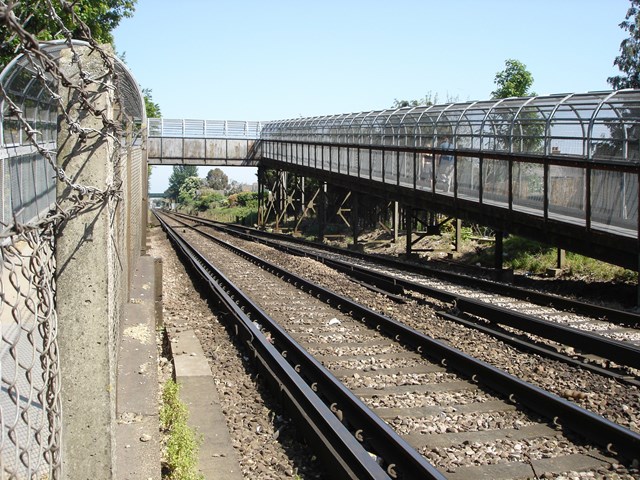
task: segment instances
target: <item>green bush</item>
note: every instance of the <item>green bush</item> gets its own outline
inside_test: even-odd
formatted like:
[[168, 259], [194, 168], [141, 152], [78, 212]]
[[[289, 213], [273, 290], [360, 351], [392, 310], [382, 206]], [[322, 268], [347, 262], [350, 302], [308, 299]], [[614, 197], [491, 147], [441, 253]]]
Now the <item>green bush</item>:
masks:
[[[504, 266], [519, 271], [526, 271], [535, 274], [544, 274], [548, 268], [554, 268], [557, 264], [557, 248], [520, 237], [512, 235], [505, 238], [503, 246], [504, 256]], [[598, 281], [629, 282], [637, 281], [637, 273], [626, 269], [571, 252], [566, 252], [566, 271], [569, 276], [576, 276]], [[483, 249], [472, 259], [473, 264], [478, 261], [485, 265], [491, 265], [493, 261], [494, 250], [493, 246], [488, 246]]]
[[208, 192], [204, 193], [194, 200], [194, 207], [199, 211], [205, 211], [211, 208], [219, 207], [225, 205], [227, 201], [226, 197], [221, 193], [213, 191]]

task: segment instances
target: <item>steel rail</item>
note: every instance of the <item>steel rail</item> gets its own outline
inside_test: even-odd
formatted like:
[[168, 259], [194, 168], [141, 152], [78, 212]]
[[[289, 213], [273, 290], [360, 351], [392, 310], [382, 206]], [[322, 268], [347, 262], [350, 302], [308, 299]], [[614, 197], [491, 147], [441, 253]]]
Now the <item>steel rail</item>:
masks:
[[[196, 249], [190, 245], [162, 219], [157, 215], [164, 229], [225, 306], [234, 316], [248, 346], [266, 367], [281, 389], [285, 389], [291, 401], [300, 411], [299, 416], [306, 420], [314, 434], [326, 449], [339, 455], [336, 467], [350, 478], [365, 479], [430, 479], [445, 480], [444, 476], [384, 422], [362, 403], [359, 399], [301, 347], [259, 307], [234, 286], [231, 282]], [[275, 344], [270, 343], [254, 322], [258, 322], [270, 332]], [[386, 472], [365, 448], [369, 448], [385, 462]], [[280, 346], [280, 352], [274, 345]]]
[[[512, 345], [544, 356], [607, 376], [629, 384], [640, 385], [639, 381], [627, 375], [576, 359], [541, 346], [531, 340], [522, 340], [511, 334], [497, 329], [496, 325], [505, 325], [561, 343], [580, 349], [580, 353], [592, 353], [604, 358], [615, 361], [621, 365], [640, 368], [640, 349], [619, 341], [608, 339], [598, 335], [564, 326], [529, 315], [520, 314], [503, 307], [496, 307], [481, 301], [471, 299], [417, 283], [389, 276], [347, 263], [308, 253], [307, 256], [356, 279], [378, 288], [380, 292], [395, 300], [400, 293], [411, 290], [439, 300], [451, 303], [457, 310], [456, 314], [440, 311], [435, 314], [447, 319], [484, 332]], [[459, 313], [465, 313], [488, 321], [492, 326], [485, 326], [474, 320], [461, 317]], [[301, 255], [303, 251], [280, 244], [277, 248], [294, 255]]]
[[[411, 281], [390, 276], [348, 263], [307, 252], [279, 243], [270, 242], [269, 245], [289, 253], [307, 256], [335, 269], [394, 294], [402, 293], [403, 290], [411, 290], [445, 302], [451, 303], [458, 311], [484, 319], [491, 323], [504, 325], [578, 349], [582, 353], [593, 354], [625, 366], [640, 369], [640, 349], [627, 343], [611, 339], [595, 334], [559, 324], [530, 315], [521, 314], [507, 308], [494, 306], [484, 302]], [[238, 233], [246, 239], [255, 241], [255, 236], [245, 232]], [[216, 224], [216, 228], [225, 229], [225, 227]]]
[[525, 351], [528, 351], [550, 359], [565, 363], [581, 369], [588, 370], [603, 376], [615, 379], [620, 382], [638, 387], [640, 387], [640, 380], [627, 374], [612, 370], [590, 363], [586, 363], [580, 358], [574, 358], [558, 352], [546, 345], [537, 343], [528, 338], [523, 339], [518, 335], [503, 330], [495, 326], [484, 325], [478, 321], [463, 318], [457, 315], [441, 311], [435, 313], [443, 318], [460, 324], [473, 329], [481, 331], [498, 339], [503, 342]]
[[447, 367], [466, 375], [472, 381], [490, 388], [504, 395], [511, 401], [522, 405], [550, 420], [558, 427], [583, 435], [592, 442], [605, 448], [609, 453], [631, 460], [639, 459], [640, 453], [640, 434], [632, 431], [529, 383], [511, 375], [504, 371], [475, 358], [394, 320], [287, 271], [241, 249], [220, 240], [207, 233], [194, 229], [199, 233], [240, 256], [249, 260], [300, 288], [319, 296], [339, 310], [361, 320], [386, 335]]
[[205, 224], [217, 225], [245, 233], [252, 232], [256, 235], [277, 240], [293, 243], [365, 260], [391, 267], [461, 284], [478, 287], [490, 292], [504, 294], [539, 305], [577, 313], [601, 319], [620, 325], [640, 328], [640, 315], [635, 313], [567, 298], [552, 294], [537, 291], [484, 279], [472, 277], [468, 275], [438, 269], [424, 265], [418, 265], [393, 259], [366, 254], [333, 246], [320, 244], [289, 236], [262, 231], [249, 227], [232, 225], [179, 214]]

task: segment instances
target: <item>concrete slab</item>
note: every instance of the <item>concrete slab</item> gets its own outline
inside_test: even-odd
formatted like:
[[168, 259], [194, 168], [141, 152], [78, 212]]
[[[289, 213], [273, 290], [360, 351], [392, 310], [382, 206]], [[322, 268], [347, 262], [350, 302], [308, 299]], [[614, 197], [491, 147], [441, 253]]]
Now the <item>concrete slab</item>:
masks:
[[203, 436], [199, 457], [199, 469], [206, 479], [227, 480], [242, 480], [243, 476], [229, 434], [225, 417], [222, 413], [218, 394], [208, 361], [205, 355], [198, 338], [192, 330], [188, 330], [173, 333], [169, 330], [170, 343], [173, 355], [176, 380], [180, 386], [180, 398], [189, 409], [189, 424], [199, 434]]
[[161, 439], [159, 429], [158, 408], [157, 347], [155, 333], [156, 317], [155, 312], [154, 261], [152, 257], [142, 256], [133, 278], [129, 301], [125, 306], [121, 327], [121, 339], [119, 352], [116, 409], [117, 418], [114, 478], [119, 480], [161, 479]]
[[171, 342], [173, 354], [174, 364], [176, 371], [176, 377], [199, 376], [211, 376], [211, 370], [200, 343], [193, 330], [182, 331], [171, 336]]

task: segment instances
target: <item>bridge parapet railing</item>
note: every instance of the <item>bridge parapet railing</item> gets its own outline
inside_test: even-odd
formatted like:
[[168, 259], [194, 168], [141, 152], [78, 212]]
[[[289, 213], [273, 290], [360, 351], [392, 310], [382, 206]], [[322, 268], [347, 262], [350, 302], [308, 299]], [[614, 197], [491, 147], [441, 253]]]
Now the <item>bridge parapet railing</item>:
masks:
[[153, 118], [148, 120], [148, 134], [150, 138], [156, 137], [173, 138], [200, 138], [253, 139], [257, 140], [261, 136], [262, 126], [261, 122], [253, 121], [211, 120], [202, 120]]

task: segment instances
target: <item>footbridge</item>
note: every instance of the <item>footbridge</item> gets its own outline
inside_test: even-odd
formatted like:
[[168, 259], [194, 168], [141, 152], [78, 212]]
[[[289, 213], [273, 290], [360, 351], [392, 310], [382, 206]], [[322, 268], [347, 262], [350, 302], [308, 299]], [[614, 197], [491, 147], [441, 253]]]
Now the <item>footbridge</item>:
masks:
[[410, 208], [425, 209], [490, 226], [499, 231], [518, 234], [632, 269], [638, 270], [638, 207], [640, 164], [640, 92], [633, 90], [529, 97], [424, 106], [237, 125], [235, 131], [222, 129], [223, 122], [149, 120], [149, 163], [257, 164], [315, 178], [356, 191], [395, 200]]
[[236, 121], [148, 119], [148, 163], [152, 165], [175, 164], [218, 165], [241, 166], [257, 166], [257, 143], [259, 139], [261, 128], [261, 122]]

